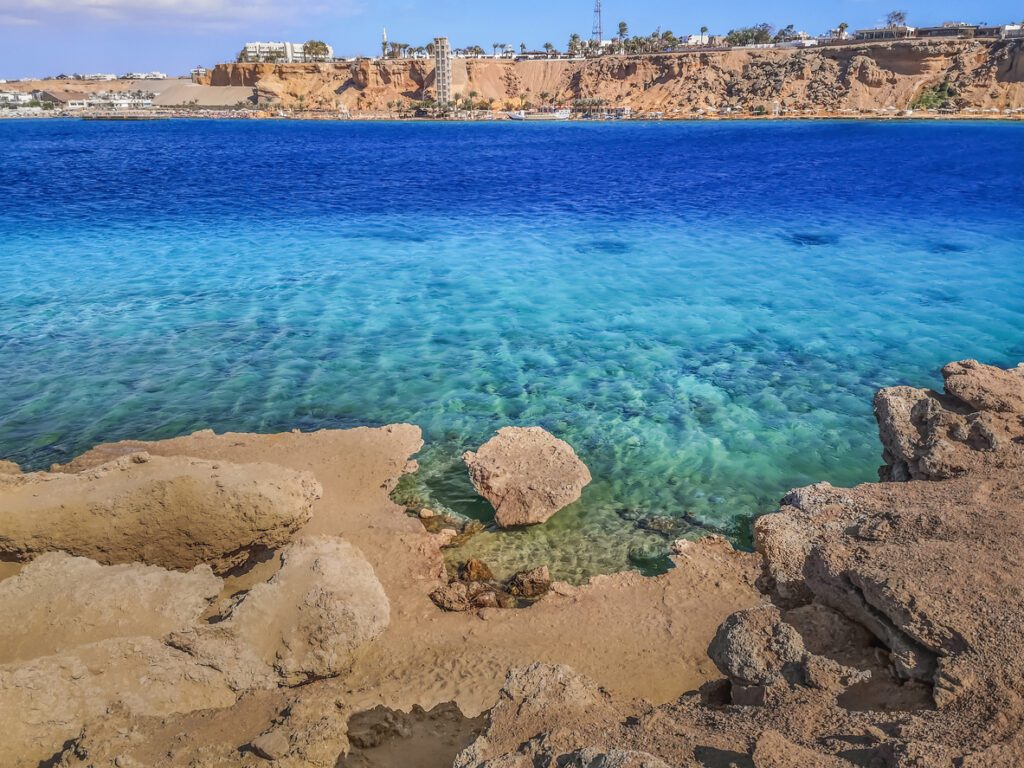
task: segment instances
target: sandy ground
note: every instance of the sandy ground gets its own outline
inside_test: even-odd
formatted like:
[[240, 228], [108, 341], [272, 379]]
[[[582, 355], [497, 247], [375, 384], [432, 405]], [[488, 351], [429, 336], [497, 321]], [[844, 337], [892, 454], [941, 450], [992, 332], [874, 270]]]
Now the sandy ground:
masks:
[[[654, 579], [630, 573], [601, 577], [578, 589], [565, 585], [527, 610], [489, 609], [476, 614], [443, 613], [428, 599], [429, 592], [439, 584], [444, 569], [437, 541], [387, 495], [422, 444], [419, 429], [408, 424], [383, 428], [269, 435], [202, 433], [157, 443], [124, 443], [95, 449], [74, 462], [71, 468], [82, 468], [140, 448], [159, 455], [184, 455], [239, 463], [268, 462], [312, 472], [323, 485], [323, 497], [314, 505], [312, 521], [299, 534], [339, 534], [358, 546], [371, 562], [391, 602], [391, 624], [345, 678], [318, 683], [326, 697], [334, 691], [354, 712], [380, 704], [402, 710], [454, 701], [470, 716], [492, 706], [508, 668], [538, 661], [569, 664], [619, 695], [662, 704], [718, 675], [705, 650], [719, 625], [728, 614], [762, 600], [753, 586], [757, 564], [755, 556], [736, 553], [719, 541], [691, 547], [671, 572]], [[227, 582], [225, 595], [268, 577], [277, 563], [271, 561]]]

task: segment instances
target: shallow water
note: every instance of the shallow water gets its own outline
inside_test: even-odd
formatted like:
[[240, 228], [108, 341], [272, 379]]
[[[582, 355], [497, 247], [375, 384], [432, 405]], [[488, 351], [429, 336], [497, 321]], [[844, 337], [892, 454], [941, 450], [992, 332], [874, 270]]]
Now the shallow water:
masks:
[[580, 501], [538, 529], [478, 535], [467, 548], [505, 570], [548, 562], [560, 577], [576, 579], [657, 559], [669, 540], [635, 528], [636, 515], [686, 516], [677, 533], [726, 532], [744, 540], [751, 516], [772, 510], [787, 489], [823, 479], [838, 485], [874, 480], [880, 452], [870, 406], [873, 390], [891, 384], [938, 385], [943, 362], [971, 356], [1004, 366], [1024, 359], [1024, 124], [413, 124], [198, 122], [102, 124], [61, 121], [0, 122], [0, 454], [35, 469], [109, 439], [169, 437], [198, 429], [271, 431], [410, 421], [425, 429], [418, 491], [431, 506], [489, 520], [489, 507], [475, 497], [458, 457], [505, 424], [542, 425], [571, 443], [595, 475]]

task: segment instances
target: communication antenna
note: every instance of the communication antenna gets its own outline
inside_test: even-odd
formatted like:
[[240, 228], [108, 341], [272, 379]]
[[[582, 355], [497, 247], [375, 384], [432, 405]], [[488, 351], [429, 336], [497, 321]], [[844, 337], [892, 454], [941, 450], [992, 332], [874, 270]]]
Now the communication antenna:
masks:
[[602, 15], [601, 0], [595, 0], [594, 12], [593, 31], [592, 29], [593, 40], [599, 44], [602, 42], [603, 38]]

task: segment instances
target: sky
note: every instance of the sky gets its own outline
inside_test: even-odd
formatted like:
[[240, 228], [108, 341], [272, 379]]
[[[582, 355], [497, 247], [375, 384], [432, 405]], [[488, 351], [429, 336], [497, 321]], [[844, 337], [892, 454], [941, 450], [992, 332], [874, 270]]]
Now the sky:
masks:
[[[379, 52], [382, 27], [387, 27], [390, 40], [422, 46], [435, 36], [448, 35], [456, 48], [477, 44], [489, 50], [496, 41], [538, 48], [548, 41], [563, 49], [572, 32], [590, 37], [594, 0], [289, 0], [0, 0], [0, 77], [8, 79], [73, 72], [164, 71], [171, 75], [186, 74], [192, 67], [232, 60], [246, 40], [301, 41], [316, 38], [331, 43], [339, 56], [372, 55]], [[910, 24], [925, 25], [950, 20], [997, 23], [1022, 20], [1024, 4], [1018, 0], [740, 0], [700, 3], [683, 0], [603, 0], [605, 37], [611, 37], [621, 19], [628, 22], [631, 33], [649, 33], [659, 27], [679, 35], [696, 33], [705, 24], [715, 33], [764, 21], [779, 27], [791, 24], [814, 35], [845, 21], [855, 28], [879, 24], [891, 9], [907, 10]]]

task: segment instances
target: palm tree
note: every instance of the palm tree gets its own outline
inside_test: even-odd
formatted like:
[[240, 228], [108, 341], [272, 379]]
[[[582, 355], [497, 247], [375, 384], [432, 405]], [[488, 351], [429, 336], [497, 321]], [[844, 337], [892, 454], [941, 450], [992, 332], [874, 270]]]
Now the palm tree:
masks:
[[525, 54], [527, 51], [527, 46], [524, 41], [520, 43], [520, 48], [521, 54]]
[[624, 21], [620, 21], [618, 25], [618, 35], [620, 42], [624, 40], [628, 37], [628, 24]]
[[551, 56], [554, 50], [554, 45], [550, 42], [546, 42], [543, 47], [548, 57], [552, 57]]
[[707, 38], [707, 34], [710, 29], [706, 26], [701, 26], [700, 31], [701, 39], [700, 41], [702, 45], [706, 45], [709, 41]]
[[837, 28], [838, 32], [838, 36], [840, 40], [845, 39], [845, 34], [848, 28], [849, 28], [849, 24], [845, 22], [841, 22]]
[[581, 38], [579, 34], [573, 33], [570, 37], [568, 45], [568, 51], [571, 57], [579, 54], [581, 45]]

